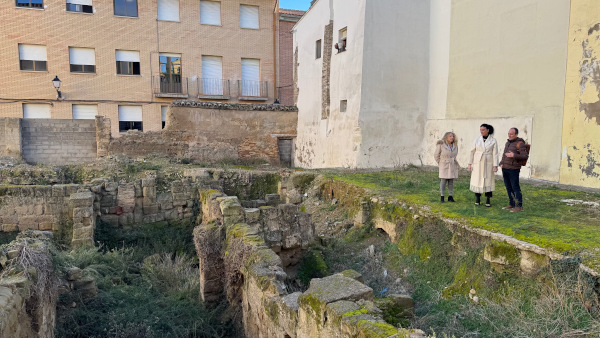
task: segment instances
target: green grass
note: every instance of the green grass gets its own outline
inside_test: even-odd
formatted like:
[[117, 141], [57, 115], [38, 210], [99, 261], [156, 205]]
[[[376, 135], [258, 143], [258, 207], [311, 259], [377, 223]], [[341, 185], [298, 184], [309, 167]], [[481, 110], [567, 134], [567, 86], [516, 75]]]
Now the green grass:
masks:
[[389, 172], [337, 174], [331, 176], [335, 179], [368, 189], [381, 196], [386, 196], [417, 205], [429, 205], [433, 212], [437, 212], [446, 217], [459, 219], [471, 226], [509, 235], [515, 238], [563, 253], [580, 256], [585, 264], [595, 269], [600, 269], [600, 210], [581, 205], [569, 206], [561, 199], [573, 199], [600, 202], [600, 194], [561, 190], [551, 186], [539, 186], [525, 183], [521, 183], [524, 199], [524, 212], [513, 213], [500, 209], [509, 203], [503, 181], [497, 179], [491, 208], [474, 205], [474, 194], [469, 191], [469, 177], [463, 176], [455, 180], [454, 191], [455, 203], [439, 203], [439, 180], [437, 172], [426, 171], [416, 168], [411, 168], [406, 170]]

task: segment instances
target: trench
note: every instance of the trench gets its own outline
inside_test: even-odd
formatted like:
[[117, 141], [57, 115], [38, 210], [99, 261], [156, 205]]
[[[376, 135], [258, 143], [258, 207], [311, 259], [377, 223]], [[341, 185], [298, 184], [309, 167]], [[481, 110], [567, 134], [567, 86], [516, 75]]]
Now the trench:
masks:
[[[550, 259], [532, 274], [524, 274], [515, 260], [520, 253], [513, 246], [458, 229], [452, 229], [441, 219], [397, 203], [373, 202], [365, 192], [351, 185], [337, 183], [314, 174], [242, 173], [227, 170], [210, 172], [211, 182], [203, 191], [220, 191], [229, 196], [237, 196], [244, 210], [295, 203], [295, 212], [311, 214], [315, 229], [314, 241], [300, 249], [289, 250], [267, 243], [280, 258], [287, 294], [307, 292], [313, 278], [324, 278], [349, 269], [357, 271], [366, 285], [371, 288], [376, 304], [395, 295], [409, 295], [415, 301], [410, 313], [399, 313], [392, 308], [378, 309], [377, 315], [395, 328], [421, 329], [429, 335], [489, 337], [502, 336], [544, 336], [552, 332], [592, 334], [600, 329], [597, 311], [598, 279], [581, 273], [578, 260]], [[197, 274], [201, 264], [194, 243], [193, 229], [203, 223], [202, 199], [206, 197], [199, 192], [184, 219], [137, 223], [116, 226], [98, 218], [94, 234], [95, 247], [70, 247], [68, 224], [54, 233], [54, 266], [61, 283], [58, 291], [55, 337], [240, 337], [249, 331], [244, 325], [243, 293], [249, 277], [242, 272], [234, 284], [237, 294], [222, 297], [207, 304], [202, 297], [203, 287]], [[177, 175], [159, 179], [158, 193], [168, 190]], [[14, 239], [14, 234], [2, 233], [4, 243]], [[269, 317], [270, 313], [267, 307], [259, 310]]]

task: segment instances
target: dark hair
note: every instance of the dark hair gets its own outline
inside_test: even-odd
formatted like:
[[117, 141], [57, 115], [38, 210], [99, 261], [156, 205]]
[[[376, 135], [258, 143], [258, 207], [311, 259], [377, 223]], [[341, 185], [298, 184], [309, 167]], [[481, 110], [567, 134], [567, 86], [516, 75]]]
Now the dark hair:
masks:
[[514, 130], [516, 135], [520, 134], [519, 133], [519, 132], [518, 128], [514, 127], [510, 128]]
[[483, 123], [480, 127], [484, 127], [489, 130], [489, 135], [492, 135], [494, 132], [494, 127], [488, 124]]

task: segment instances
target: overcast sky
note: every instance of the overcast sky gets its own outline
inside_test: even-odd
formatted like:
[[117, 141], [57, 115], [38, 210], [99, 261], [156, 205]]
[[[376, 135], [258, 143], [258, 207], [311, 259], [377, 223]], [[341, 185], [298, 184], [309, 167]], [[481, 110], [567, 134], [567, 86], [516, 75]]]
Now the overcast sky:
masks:
[[310, 0], [280, 0], [280, 8], [291, 9], [306, 10], [309, 8], [310, 4]]

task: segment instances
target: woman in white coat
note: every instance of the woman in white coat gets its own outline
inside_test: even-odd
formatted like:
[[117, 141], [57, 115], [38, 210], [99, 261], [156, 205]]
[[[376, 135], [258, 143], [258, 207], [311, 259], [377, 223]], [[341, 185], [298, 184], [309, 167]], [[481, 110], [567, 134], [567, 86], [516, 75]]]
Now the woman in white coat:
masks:
[[495, 188], [495, 174], [498, 170], [498, 147], [496, 139], [492, 135], [494, 131], [493, 125], [483, 124], [480, 127], [481, 136], [476, 139], [470, 152], [470, 158], [468, 168], [472, 173], [470, 183], [470, 190], [475, 193], [476, 197], [475, 205], [480, 205], [481, 201], [481, 195], [485, 192], [486, 200], [485, 206], [490, 208], [491, 204], [490, 199]]
[[441, 202], [444, 203], [444, 198], [446, 185], [448, 185], [448, 202], [455, 202], [453, 198], [453, 187], [454, 179], [458, 177], [458, 171], [459, 165], [456, 158], [458, 154], [458, 149], [456, 135], [452, 132], [446, 132], [443, 137], [442, 140], [438, 141], [434, 155], [435, 160], [439, 166], [439, 177], [441, 180], [440, 184]]

